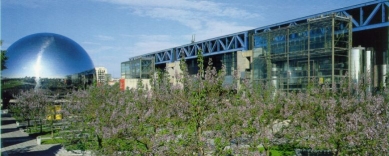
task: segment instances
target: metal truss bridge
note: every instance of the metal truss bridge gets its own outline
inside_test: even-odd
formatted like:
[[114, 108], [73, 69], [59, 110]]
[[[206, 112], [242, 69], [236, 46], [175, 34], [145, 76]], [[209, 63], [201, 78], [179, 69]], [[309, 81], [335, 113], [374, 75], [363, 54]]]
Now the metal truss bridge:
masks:
[[352, 17], [352, 23], [353, 27], [351, 31], [355, 32], [378, 28], [387, 27], [389, 26], [389, 0], [377, 0], [375, 1], [369, 2], [352, 6], [334, 10], [312, 15], [267, 26], [261, 27], [254, 29], [236, 33], [201, 41], [155, 52], [131, 58], [130, 60], [136, 59], [140, 57], [155, 57], [155, 65], [173, 62], [183, 57], [186, 59], [196, 58], [198, 50], [202, 50], [204, 56], [208, 56], [238, 51], [246, 51], [253, 47], [251, 37], [254, 34], [273, 30], [297, 25], [307, 23], [308, 20], [330, 15], [334, 14], [338, 16]]

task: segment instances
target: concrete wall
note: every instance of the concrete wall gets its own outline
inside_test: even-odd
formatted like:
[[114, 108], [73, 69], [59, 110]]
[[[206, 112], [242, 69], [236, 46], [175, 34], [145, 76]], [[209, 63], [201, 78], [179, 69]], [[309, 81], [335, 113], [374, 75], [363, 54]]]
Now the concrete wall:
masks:
[[[130, 89], [137, 88], [138, 79], [125, 79], [125, 89]], [[151, 87], [150, 83], [150, 79], [142, 79], [142, 82], [145, 87], [147, 86], [148, 89], [152, 88]]]
[[[252, 76], [251, 69], [252, 57], [253, 53], [252, 50], [247, 50], [249, 51], [239, 51], [236, 53], [237, 65], [238, 79], [251, 79], [251, 74]], [[179, 84], [177, 77], [178, 76], [181, 74], [182, 74], [182, 70], [180, 68], [180, 61], [174, 61], [176, 62], [168, 63], [166, 65], [166, 70], [170, 77], [170, 82], [174, 85]], [[221, 60], [212, 60], [215, 62]], [[238, 82], [238, 87], [239, 85], [239, 80]]]
[[[253, 54], [252, 50], [247, 50], [249, 51], [245, 51], [237, 52], [237, 65], [238, 79], [251, 79], [252, 75], [251, 69], [252, 70], [250, 65], [251, 65], [253, 59], [252, 58]], [[239, 89], [240, 87], [240, 81], [237, 81], [237, 85]]]
[[[247, 51], [239, 51], [236, 53], [237, 65], [238, 79], [251, 79], [252, 72], [251, 71], [250, 66], [252, 62], [252, 57], [253, 53], [251, 49]], [[182, 74], [182, 70], [180, 68], [180, 61], [176, 61], [171, 63], [166, 63], [166, 72], [168, 73], [170, 78], [170, 82], [174, 85], [180, 84], [178, 77]], [[125, 89], [129, 88], [129, 89], [137, 87], [138, 79], [125, 79]], [[150, 87], [150, 79], [142, 79], [143, 84], [144, 86], [148, 86], [149, 89]], [[221, 61], [219, 60], [212, 60], [215, 61]]]
[[251, 72], [250, 66], [252, 59], [252, 50], [247, 50], [249, 51], [245, 51], [237, 52], [237, 64], [238, 78], [251, 78]]
[[182, 70], [180, 68], [180, 61], [176, 61], [172, 63], [166, 63], [166, 70], [170, 77], [170, 82], [174, 85], [176, 85], [178, 82], [177, 76], [181, 75], [182, 74]]

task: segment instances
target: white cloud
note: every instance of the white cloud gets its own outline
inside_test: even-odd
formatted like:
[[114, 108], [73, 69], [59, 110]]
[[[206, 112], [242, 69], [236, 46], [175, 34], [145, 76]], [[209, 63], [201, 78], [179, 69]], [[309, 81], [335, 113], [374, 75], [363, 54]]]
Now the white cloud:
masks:
[[[244, 31], [255, 28], [253, 27], [247, 26], [243, 26], [236, 23], [230, 22], [225, 22], [221, 21], [213, 22], [211, 21], [206, 24], [204, 29], [202, 30], [194, 31], [193, 34], [195, 34], [195, 40], [198, 41], [205, 40], [217, 37], [226, 35], [240, 32]], [[186, 35], [185, 38], [186, 40], [190, 40], [192, 36], [193, 35]]]
[[125, 52], [122, 56], [128, 57], [132, 57], [141, 55], [162, 50], [175, 47], [181, 45], [173, 41], [181, 40], [179, 39], [183, 37], [177, 36], [166, 35], [160, 34], [155, 34], [151, 35], [122, 35], [123, 37], [132, 38], [131, 40], [134, 42], [129, 42], [132, 44], [124, 45], [121, 49], [121, 51], [125, 51]]
[[99, 40], [108, 41], [114, 40], [114, 37], [110, 36], [102, 35], [98, 35], [96, 36]]
[[[130, 45], [112, 46], [102, 46], [88, 45], [85, 49], [88, 53], [93, 61], [95, 66], [103, 66], [107, 68], [112, 75], [116, 78], [120, 78], [120, 63], [128, 60], [128, 58], [142, 55], [147, 53], [154, 52], [165, 49], [172, 48], [178, 46], [178, 44], [171, 42], [172, 37], [167, 35], [137, 35], [134, 37], [138, 38], [138, 41]], [[109, 55], [100, 55], [103, 53], [109, 53]], [[114, 60], [119, 60], [122, 62], [114, 61]]]
[[15, 0], [2, 0], [1, 2], [3, 6], [11, 5], [20, 6], [28, 8], [39, 8], [47, 6], [47, 4], [51, 3], [53, 1], [51, 0], [29, 0], [25, 1]]
[[[183, 41], [189, 41], [185, 43], [190, 43], [192, 33], [196, 35], [196, 41], [203, 40], [225, 35], [242, 31], [254, 28], [246, 25], [245, 21], [259, 18], [263, 18], [258, 14], [245, 10], [246, 7], [241, 7], [223, 3], [217, 3], [213, 1], [172, 0], [150, 0], [146, 1], [134, 0], [97, 0], [107, 3], [119, 6], [118, 9], [128, 9], [131, 14], [146, 18], [150, 18], [160, 20], [166, 20], [175, 21], [191, 29], [188, 33], [188, 35], [175, 36], [162, 34], [144, 35], [128, 35], [122, 34], [121, 36], [125, 38], [130, 38], [130, 45], [123, 45], [122, 48], [110, 49], [107, 51], [118, 51], [114, 54], [117, 56], [125, 56], [126, 58], [121, 60], [125, 61], [129, 58], [183, 45]], [[102, 60], [105, 58], [95, 58], [103, 62], [110, 62]], [[95, 49], [96, 52], [101, 50]]]
[[137, 37], [142, 41], [163, 41], [172, 40], [173, 38], [172, 36], [168, 35], [138, 35]]
[[210, 1], [202, 1], [180, 0], [151, 0], [147, 1], [131, 0], [99, 0], [101, 1], [126, 7], [131, 8], [132, 12], [133, 13], [140, 16], [155, 18], [171, 20], [176, 21], [194, 30], [199, 30], [204, 29], [209, 22], [218, 22], [225, 23], [226, 20], [230, 21], [232, 19], [239, 20], [243, 19], [262, 18], [259, 14], [249, 12], [241, 8], [236, 7], [232, 7], [227, 4], [222, 3], [218, 3]]
[[150, 0], [146, 1], [132, 0], [101, 0], [99, 1], [126, 6], [132, 8], [138, 8], [137, 10], [138, 12], [140, 7], [140, 9], [144, 9], [146, 11], [152, 8], [161, 8], [168, 9], [183, 10], [187, 10], [193, 12], [199, 12], [206, 13], [211, 16], [222, 16], [236, 18], [251, 18], [258, 17], [258, 14], [251, 13], [245, 10], [240, 8], [232, 7], [225, 3], [217, 3], [212, 1], [208, 1], [202, 0], [203, 1], [183, 0]]
[[121, 34], [120, 36], [124, 37], [125, 38], [131, 38], [143, 41], [152, 40], [156, 40], [163, 41], [173, 39], [173, 36], [160, 34], [146, 35], [135, 35]]
[[146, 53], [152, 52], [169, 48], [174, 48], [172, 47], [178, 46], [178, 44], [173, 42], [173, 40], [177, 40], [178, 36], [165, 35], [159, 34], [155, 34], [151, 35], [124, 35], [122, 36], [133, 38], [135, 39], [133, 44], [127, 46], [127, 52], [130, 51], [130, 54], [136, 56], [135, 54], [140, 55]]
[[133, 7], [156, 7], [175, 8], [190, 9], [203, 10], [207, 10], [216, 8], [218, 5], [217, 3], [206, 1], [200, 1], [180, 0], [150, 0], [146, 1], [132, 0], [101, 0], [99, 1], [105, 2]]
[[179, 9], [171, 8], [164, 8], [158, 7], [156, 8], [150, 8], [146, 10], [144, 9], [139, 8], [135, 9], [135, 13], [140, 16], [146, 16], [154, 18], [159, 18], [164, 19], [177, 21], [184, 25], [196, 30], [202, 28], [202, 22], [204, 22], [201, 17], [202, 17], [201, 13], [202, 12], [198, 13], [188, 10]]
[[102, 52], [113, 51], [120, 50], [116, 47], [108, 46], [92, 46], [92, 48], [88, 46], [88, 47], [85, 48], [85, 49], [88, 53], [93, 55], [94, 54], [100, 53]]
[[82, 42], [82, 44], [87, 45], [102, 45], [99, 43], [86, 41], [84, 42]]
[[166, 42], [160, 41], [145, 41], [143, 42], [139, 42], [135, 43], [135, 47], [137, 47], [133, 49], [138, 51], [136, 52], [138, 53], [151, 52], [175, 47], [175, 46], [179, 46], [177, 44], [165, 41]]

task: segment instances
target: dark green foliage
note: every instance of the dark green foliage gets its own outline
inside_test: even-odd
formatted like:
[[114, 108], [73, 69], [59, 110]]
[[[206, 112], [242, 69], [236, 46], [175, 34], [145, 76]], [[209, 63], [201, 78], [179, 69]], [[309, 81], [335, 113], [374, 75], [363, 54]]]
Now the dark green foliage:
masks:
[[[6, 51], [5, 50], [1, 50], [1, 71], [8, 68], [6, 66], [6, 61], [8, 58], [6, 55]], [[0, 40], [0, 47], [2, 44], [2, 40]]]
[[2, 50], [1, 51], [1, 71], [8, 68], [6, 66], [6, 60], [7, 62], [8, 58], [6, 55], [6, 51]]
[[94, 86], [84, 90], [73, 91], [67, 98], [67, 102], [63, 103], [63, 111], [69, 133], [62, 133], [65, 140], [64, 145], [70, 149], [92, 150], [97, 155], [234, 155], [293, 155], [294, 148], [331, 151], [335, 155], [378, 155], [387, 153], [388, 145], [387, 133], [388, 129], [387, 105], [389, 97], [386, 91], [381, 94], [374, 95], [366, 91], [362, 84], [351, 90], [349, 85], [339, 85], [343, 88], [328, 88], [329, 85], [317, 86], [311, 85], [305, 92], [286, 92], [277, 90], [269, 84], [263, 84], [258, 82], [236, 81], [231, 86], [223, 85], [225, 70], [217, 71], [210, 61], [204, 70], [202, 52], [198, 51], [198, 61], [200, 70], [197, 75], [189, 75], [183, 58], [180, 65], [182, 73], [177, 73], [178, 82], [171, 82], [167, 73], [163, 71], [157, 71], [152, 79], [150, 88], [144, 84], [144, 80], [138, 80], [138, 88], [120, 91], [118, 85], [112, 86]]

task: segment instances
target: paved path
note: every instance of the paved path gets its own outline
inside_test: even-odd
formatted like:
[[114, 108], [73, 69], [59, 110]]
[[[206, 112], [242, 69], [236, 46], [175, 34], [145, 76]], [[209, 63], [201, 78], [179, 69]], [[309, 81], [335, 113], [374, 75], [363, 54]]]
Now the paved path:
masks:
[[6, 111], [2, 111], [1, 114], [1, 155], [4, 156], [64, 156], [79, 155], [83, 155], [67, 151], [59, 144], [45, 145], [37, 145], [36, 138], [29, 137], [29, 135], [18, 128], [15, 122], [15, 119], [9, 115]]

